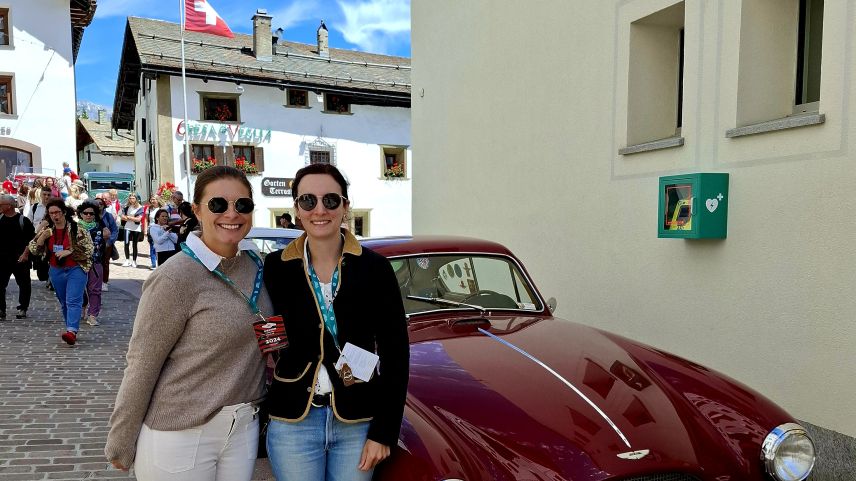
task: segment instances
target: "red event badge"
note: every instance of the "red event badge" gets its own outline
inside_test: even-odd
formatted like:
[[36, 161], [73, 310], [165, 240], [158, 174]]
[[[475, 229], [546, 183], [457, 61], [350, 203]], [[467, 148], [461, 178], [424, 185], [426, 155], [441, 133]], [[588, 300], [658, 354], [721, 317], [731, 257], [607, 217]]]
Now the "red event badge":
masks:
[[288, 341], [282, 316], [274, 316], [263, 319], [265, 320], [260, 319], [253, 323], [254, 329], [258, 342], [259, 348], [263, 355], [288, 347]]

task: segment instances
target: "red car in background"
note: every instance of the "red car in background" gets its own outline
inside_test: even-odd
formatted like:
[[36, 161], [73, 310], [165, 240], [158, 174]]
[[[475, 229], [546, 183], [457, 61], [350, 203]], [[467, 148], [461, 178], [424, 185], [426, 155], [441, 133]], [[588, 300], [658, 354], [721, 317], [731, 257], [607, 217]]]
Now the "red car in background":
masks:
[[386, 256], [394, 267], [408, 317], [411, 347], [410, 383], [401, 435], [391, 457], [377, 468], [374, 480], [477, 481], [793, 481], [806, 479], [815, 464], [814, 443], [794, 418], [759, 393], [715, 371], [663, 351], [605, 331], [553, 317], [554, 301], [545, 301], [517, 257], [497, 243], [465, 238], [432, 237], [365, 239], [362, 244]]

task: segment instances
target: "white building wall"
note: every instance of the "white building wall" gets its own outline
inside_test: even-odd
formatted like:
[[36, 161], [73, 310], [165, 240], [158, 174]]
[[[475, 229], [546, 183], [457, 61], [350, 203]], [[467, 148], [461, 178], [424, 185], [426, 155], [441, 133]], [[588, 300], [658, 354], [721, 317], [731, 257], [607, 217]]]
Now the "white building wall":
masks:
[[[369, 210], [369, 232], [371, 236], [406, 235], [411, 233], [411, 193], [412, 153], [410, 149], [410, 108], [352, 105], [352, 115], [344, 115], [323, 113], [323, 102], [310, 91], [308, 109], [283, 107], [286, 93], [275, 88], [245, 85], [240, 97], [240, 119], [245, 127], [272, 130], [270, 141], [256, 144], [264, 149], [264, 173], [249, 176], [257, 205], [253, 223], [258, 226], [271, 226], [271, 209], [293, 208], [293, 199], [289, 197], [266, 197], [262, 195], [261, 182], [264, 177], [293, 178], [297, 170], [308, 163], [307, 146], [321, 136], [324, 141], [335, 146], [335, 158], [337, 166], [349, 181], [349, 196], [353, 210]], [[235, 83], [212, 81], [205, 83], [197, 79], [187, 79], [188, 116], [192, 124], [200, 118], [200, 98], [198, 92], [236, 93]], [[381, 145], [407, 146], [407, 178], [399, 180], [384, 180], [381, 170]], [[184, 116], [181, 81], [173, 77], [172, 90], [173, 155], [175, 159], [183, 159], [184, 137], [175, 133]], [[186, 166], [176, 160], [174, 174], [178, 188], [191, 194], [195, 175], [191, 175], [191, 188], [188, 188]], [[156, 96], [152, 94], [148, 96], [154, 101]]]
[[94, 143], [88, 145], [80, 152], [79, 163], [79, 174], [81, 175], [86, 172], [108, 172], [129, 173], [135, 170], [133, 156], [106, 155], [101, 152]]
[[75, 100], [75, 81], [72, 54], [70, 13], [68, 0], [5, 0], [2, 5], [9, 8], [9, 18], [12, 29], [11, 47], [0, 47], [0, 75], [13, 74], [14, 108], [12, 116], [0, 115], [0, 132], [6, 131], [7, 135], [0, 135], [0, 145], [26, 150], [34, 150], [33, 162], [36, 168], [53, 169], [48, 173], [61, 174], [63, 161], [73, 164], [76, 157]]
[[[758, 0], [686, 1], [683, 146], [624, 156], [617, 152], [627, 145], [630, 26], [636, 20], [678, 3], [673, 0], [629, 0], [587, 3], [547, 0], [522, 10], [513, 2], [435, 0], [412, 3], [413, 89], [413, 145], [432, 165], [414, 177], [414, 232], [472, 235], [500, 241], [519, 254], [545, 295], [558, 297], [558, 315], [632, 337], [718, 369], [759, 390], [798, 418], [856, 437], [856, 419], [849, 415], [856, 392], [852, 377], [856, 363], [856, 254], [856, 227], [849, 209], [856, 179], [851, 143], [854, 139], [854, 57], [856, 1], [825, 1], [820, 111], [826, 116], [825, 124], [728, 139], [725, 132], [754, 119], [738, 110], [741, 92], [772, 96], [767, 84], [746, 76], [744, 57], [761, 58], [757, 43], [741, 37], [745, 18], [756, 28], [782, 28], [776, 14], [757, 14]], [[657, 239], [658, 177], [689, 172], [729, 172], [730, 202], [727, 240]], [[758, 62], [755, 73], [769, 68], [766, 62]]]

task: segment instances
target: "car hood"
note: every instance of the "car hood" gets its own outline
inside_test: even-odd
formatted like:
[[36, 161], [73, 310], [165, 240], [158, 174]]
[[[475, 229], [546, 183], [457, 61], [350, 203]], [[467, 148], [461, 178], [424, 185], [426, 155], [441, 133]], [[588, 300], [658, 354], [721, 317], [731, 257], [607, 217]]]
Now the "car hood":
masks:
[[411, 375], [402, 444], [405, 450], [424, 459], [431, 459], [437, 476], [466, 479], [563, 480], [603, 480], [654, 472], [686, 472], [700, 479], [747, 480], [762, 479], [759, 466], [760, 444], [772, 427], [792, 419], [768, 400], [729, 378], [691, 362], [613, 334], [560, 319], [539, 317], [491, 317], [466, 319], [452, 318], [411, 325]]

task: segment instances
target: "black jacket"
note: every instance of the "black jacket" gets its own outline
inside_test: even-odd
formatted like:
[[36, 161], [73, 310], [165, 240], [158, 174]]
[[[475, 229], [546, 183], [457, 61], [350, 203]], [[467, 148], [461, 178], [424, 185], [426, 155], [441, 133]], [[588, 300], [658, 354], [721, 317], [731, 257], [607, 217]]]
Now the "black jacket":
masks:
[[333, 304], [338, 326], [339, 345], [343, 348], [347, 342], [377, 354], [380, 358], [378, 370], [369, 382], [359, 382], [346, 388], [334, 367], [339, 355], [331, 336], [325, 328], [304, 261], [305, 233], [282, 250], [272, 253], [265, 258], [264, 281], [273, 302], [275, 314], [283, 315], [289, 347], [280, 351], [273, 381], [266, 402], [271, 418], [294, 422], [301, 420], [308, 414], [321, 360], [326, 368], [333, 386], [332, 407], [337, 418], [345, 422], [371, 421], [367, 438], [390, 447], [396, 445], [403, 415], [409, 371], [409, 345], [405, 313], [396, 278], [388, 259], [360, 245], [354, 236], [345, 231], [345, 242], [340, 267], [339, 289]]

